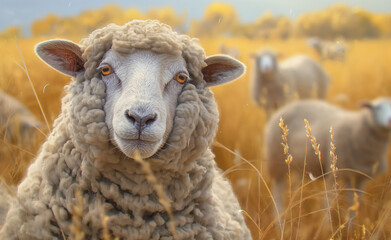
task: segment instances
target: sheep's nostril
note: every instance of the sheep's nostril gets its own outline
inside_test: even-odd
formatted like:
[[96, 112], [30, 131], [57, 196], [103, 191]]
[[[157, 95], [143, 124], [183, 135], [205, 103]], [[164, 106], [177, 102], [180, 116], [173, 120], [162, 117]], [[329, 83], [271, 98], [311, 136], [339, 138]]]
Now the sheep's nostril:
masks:
[[134, 124], [136, 121], [136, 119], [132, 116], [127, 115], [128, 120], [132, 123]]
[[147, 125], [146, 126], [150, 125], [155, 122], [157, 118], [157, 114], [155, 113], [151, 114], [150, 114], [146, 116], [141, 120], [143, 124]]
[[151, 125], [155, 122], [157, 118], [157, 114], [156, 113], [145, 115], [147, 116], [141, 116], [135, 113], [131, 113], [129, 110], [125, 111], [125, 116], [129, 121], [132, 124], [140, 131], [147, 127]]
[[138, 115], [130, 113], [129, 109], [128, 111], [127, 109], [125, 112], [125, 116], [132, 124], [136, 124], [135, 123], [140, 121], [140, 117]]

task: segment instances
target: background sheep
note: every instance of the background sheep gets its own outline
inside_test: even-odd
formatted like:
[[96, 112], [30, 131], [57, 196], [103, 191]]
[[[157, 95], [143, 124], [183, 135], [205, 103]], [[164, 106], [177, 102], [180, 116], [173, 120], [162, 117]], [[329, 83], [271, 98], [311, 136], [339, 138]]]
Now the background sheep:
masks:
[[[287, 168], [284, 161], [285, 157], [281, 143], [281, 130], [279, 123], [281, 116], [289, 130], [287, 139], [289, 151], [293, 158], [290, 168], [294, 171], [302, 172], [304, 160], [306, 158], [306, 172], [318, 177], [321, 173], [318, 157], [310, 147], [306, 156], [306, 143], [307, 139], [305, 125], [303, 120], [307, 119], [310, 125], [312, 133], [320, 147], [324, 172], [330, 171], [331, 162], [330, 157], [330, 125], [334, 130], [334, 142], [336, 149], [335, 153], [338, 157], [337, 168], [342, 169], [354, 169], [371, 176], [387, 169], [387, 160], [386, 155], [389, 142], [389, 135], [391, 128], [391, 98], [379, 98], [371, 102], [362, 103], [363, 109], [359, 111], [348, 111], [319, 100], [305, 100], [295, 102], [284, 107], [273, 115], [265, 128], [264, 140], [265, 144], [265, 160], [269, 174], [276, 181], [275, 194], [277, 202], [281, 207], [281, 191], [284, 187], [284, 178], [287, 174]], [[338, 178], [345, 180], [348, 185], [360, 188], [365, 179], [364, 175], [349, 171], [338, 172]]]
[[316, 97], [320, 99], [325, 99], [329, 83], [329, 77], [318, 63], [306, 56], [302, 55], [296, 55], [278, 63], [276, 54], [270, 50], [264, 50], [253, 56], [254, 61], [253, 68], [253, 73], [250, 80], [252, 84], [251, 88], [253, 100], [260, 106], [265, 108], [268, 118], [274, 110], [297, 98], [303, 99]]
[[[13, 201], [0, 235], [3, 239], [51, 239], [71, 236], [72, 222], [76, 204], [82, 211], [79, 227], [85, 238], [92, 239], [101, 238], [104, 226], [114, 236], [124, 239], [173, 239], [173, 234], [169, 227], [169, 215], [160, 203], [153, 184], [147, 178], [144, 168], [148, 165], [169, 199], [178, 239], [250, 239], [250, 234], [239, 211], [240, 207], [227, 180], [223, 178], [214, 161], [210, 148], [217, 128], [218, 114], [213, 95], [207, 87], [228, 82], [242, 75], [244, 71], [243, 64], [227, 56], [217, 55], [205, 59], [204, 51], [195, 41], [184, 35], [178, 35], [167, 26], [156, 21], [131, 21], [123, 26], [111, 25], [95, 31], [79, 45], [65, 40], [54, 40], [41, 43], [36, 48], [37, 54], [52, 67], [75, 78], [66, 89], [62, 105], [62, 112], [55, 122], [53, 130], [34, 163], [30, 167], [26, 178], [18, 187], [18, 201]], [[138, 153], [147, 161], [142, 166], [135, 159]], [[81, 204], [77, 204], [76, 192], [80, 192]], [[102, 213], [107, 216], [106, 227], [102, 222]]]
[[7, 184], [12, 184], [21, 180], [24, 176], [26, 167], [28, 166], [33, 152], [40, 145], [35, 141], [41, 136], [37, 134], [37, 130], [42, 131], [39, 129], [42, 125], [28, 109], [21, 103], [13, 97], [0, 90], [0, 175]]
[[32, 134], [42, 125], [29, 110], [21, 103], [13, 97], [0, 90], [0, 126], [1, 138], [9, 141], [10, 142], [14, 142], [17, 140], [25, 139], [29, 137], [31, 138]]
[[317, 53], [321, 59], [322, 60], [335, 60], [343, 62], [345, 60], [346, 52], [346, 47], [344, 43], [340, 41], [323, 41], [316, 37], [312, 37], [314, 38], [309, 38], [307, 42], [310, 47], [314, 48]]

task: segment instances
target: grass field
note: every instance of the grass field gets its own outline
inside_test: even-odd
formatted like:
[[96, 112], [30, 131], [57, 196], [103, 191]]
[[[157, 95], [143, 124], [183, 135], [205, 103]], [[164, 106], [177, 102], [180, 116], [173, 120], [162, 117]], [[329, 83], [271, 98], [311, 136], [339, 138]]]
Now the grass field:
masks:
[[[300, 176], [292, 176], [293, 188], [292, 193], [295, 197], [282, 219], [286, 219], [283, 232], [276, 223], [272, 199], [266, 187], [270, 181], [263, 167], [263, 130], [266, 123], [265, 113], [251, 101], [249, 91], [249, 76], [252, 66], [248, 57], [250, 53], [264, 47], [270, 47], [282, 53], [284, 58], [297, 53], [303, 53], [318, 59], [315, 52], [307, 46], [305, 39], [295, 39], [272, 41], [251, 40], [244, 38], [218, 38], [208, 39], [204, 38], [199, 41], [209, 55], [218, 53], [218, 47], [222, 42], [229, 46], [237, 46], [240, 50], [239, 59], [248, 66], [247, 73], [240, 79], [230, 84], [213, 88], [220, 111], [220, 123], [214, 147], [217, 162], [231, 181], [244, 210], [248, 213], [248, 223], [255, 239], [280, 239], [282, 233], [284, 239], [391, 239], [391, 170], [368, 182], [364, 193], [357, 200], [358, 205], [353, 206], [352, 211], [356, 216], [350, 224], [345, 223], [349, 215], [348, 206], [341, 196], [340, 207], [331, 217], [323, 205], [322, 182], [308, 180], [304, 187], [300, 184]], [[357, 109], [358, 101], [372, 99], [378, 96], [391, 96], [391, 39], [383, 40], [379, 39], [348, 42], [346, 62], [328, 61], [321, 62], [331, 77], [331, 85], [328, 97], [329, 101], [349, 109]], [[23, 58], [30, 78], [35, 87], [49, 125], [45, 132], [47, 134], [52, 123], [60, 112], [62, 91], [69, 78], [58, 73], [48, 67], [36, 57], [33, 50], [35, 44], [46, 39], [22, 39], [17, 42], [13, 40], [0, 40], [0, 51], [2, 55], [0, 62], [0, 88], [19, 99], [44, 123], [44, 118], [29, 82], [27, 74], [24, 69]], [[0, 172], [11, 185], [19, 182], [25, 170], [46, 136], [38, 132], [32, 147], [27, 148], [19, 143], [7, 144], [0, 144]], [[299, 217], [298, 208], [301, 202], [302, 210]], [[302, 188], [304, 192], [303, 198], [298, 194]], [[329, 216], [333, 220], [333, 225], [328, 224]]]

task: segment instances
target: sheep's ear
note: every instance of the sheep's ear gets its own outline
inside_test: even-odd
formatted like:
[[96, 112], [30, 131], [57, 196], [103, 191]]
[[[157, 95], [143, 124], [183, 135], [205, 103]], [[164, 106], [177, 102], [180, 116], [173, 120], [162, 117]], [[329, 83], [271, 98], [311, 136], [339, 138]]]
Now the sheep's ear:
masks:
[[70, 76], [75, 77], [79, 71], [84, 70], [84, 62], [82, 59], [82, 52], [79, 45], [73, 42], [66, 40], [56, 39], [42, 42], [36, 45], [35, 50], [36, 53], [41, 59], [43, 61], [53, 68], [62, 73]]
[[367, 108], [371, 109], [373, 106], [371, 102], [367, 101], [360, 101], [359, 103], [359, 107], [362, 108]]
[[202, 69], [202, 72], [204, 76], [204, 79], [207, 83], [207, 87], [214, 86], [224, 84], [236, 79], [243, 75], [245, 71], [245, 65], [239, 61], [227, 55], [221, 54], [217, 54], [219, 55], [214, 55], [209, 57], [204, 60], [207, 66]]

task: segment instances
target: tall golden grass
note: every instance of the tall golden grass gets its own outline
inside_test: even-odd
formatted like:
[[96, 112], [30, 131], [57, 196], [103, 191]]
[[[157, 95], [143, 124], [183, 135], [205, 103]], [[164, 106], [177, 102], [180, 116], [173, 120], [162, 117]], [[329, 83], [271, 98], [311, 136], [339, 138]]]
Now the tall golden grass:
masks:
[[[356, 216], [352, 222], [347, 222], [350, 206], [343, 199], [346, 190], [336, 177], [334, 188], [325, 190], [338, 196], [339, 201], [330, 200], [331, 211], [322, 204], [325, 197], [324, 183], [320, 177], [317, 181], [307, 179], [302, 182], [301, 176], [292, 175], [289, 179], [293, 187], [286, 190], [285, 195], [289, 201], [288, 208], [280, 214], [280, 219], [275, 219], [275, 207], [268, 190], [271, 182], [263, 168], [263, 133], [266, 122], [265, 113], [252, 102], [249, 90], [250, 86], [249, 77], [252, 65], [248, 56], [252, 52], [264, 47], [270, 47], [282, 53], [286, 57], [299, 53], [307, 54], [318, 60], [315, 51], [307, 46], [305, 39], [289, 39], [285, 41], [250, 40], [245, 38], [201, 38], [200, 43], [209, 55], [218, 53], [219, 45], [224, 42], [227, 46], [234, 46], [240, 49], [240, 60], [248, 66], [247, 73], [240, 79], [230, 84], [212, 88], [217, 100], [220, 113], [220, 122], [215, 144], [213, 149], [218, 163], [232, 182], [235, 191], [242, 206], [255, 239], [391, 239], [391, 175], [390, 171], [368, 181], [363, 193], [358, 197], [356, 205], [352, 209]], [[327, 61], [321, 62], [331, 77], [331, 86], [327, 100], [349, 109], [357, 109], [357, 103], [363, 99], [372, 99], [380, 95], [391, 96], [391, 39], [380, 39], [348, 42], [346, 62]], [[19, 45], [30, 77], [37, 90], [37, 95], [42, 105], [43, 111], [51, 125], [60, 112], [63, 89], [70, 79], [58, 73], [48, 67], [34, 55], [34, 44], [47, 39], [18, 39]], [[44, 119], [25, 72], [15, 39], [0, 40], [0, 88], [19, 99], [44, 123]], [[0, 144], [0, 173], [9, 184], [18, 184], [45, 138], [44, 134], [38, 133], [33, 140], [34, 146], [27, 151], [21, 143]], [[323, 158], [330, 153], [322, 153]], [[341, 93], [347, 97], [341, 99]], [[288, 163], [282, 167], [289, 167]], [[76, 41], [80, 39], [70, 39]]]

